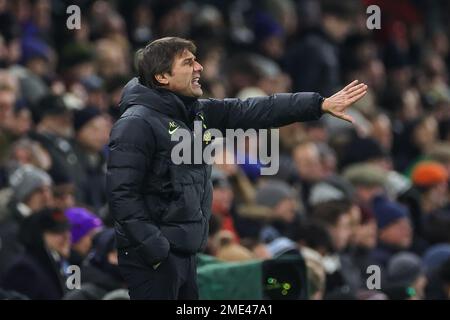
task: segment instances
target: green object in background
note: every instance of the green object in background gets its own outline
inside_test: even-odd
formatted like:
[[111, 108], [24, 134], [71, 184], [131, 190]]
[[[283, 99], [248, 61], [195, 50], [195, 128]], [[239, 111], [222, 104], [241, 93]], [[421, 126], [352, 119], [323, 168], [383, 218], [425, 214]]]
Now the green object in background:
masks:
[[260, 300], [263, 298], [262, 271], [262, 260], [256, 260], [241, 262], [223, 262], [213, 257], [201, 254], [197, 256], [198, 262], [197, 272], [199, 292], [199, 298], [202, 300], [233, 300], [237, 299], [242, 300]]
[[218, 259], [213, 256], [205, 254], [199, 253], [201, 254], [197, 254], [196, 258], [197, 262], [197, 268], [199, 268], [203, 266], [212, 264], [217, 263], [224, 263], [224, 262]]
[[308, 299], [308, 287], [306, 266], [301, 256], [283, 256], [275, 259], [261, 260], [255, 260], [239, 262], [223, 262], [214, 257], [200, 254], [197, 257], [197, 272], [199, 292], [199, 299], [204, 300], [251, 300]]

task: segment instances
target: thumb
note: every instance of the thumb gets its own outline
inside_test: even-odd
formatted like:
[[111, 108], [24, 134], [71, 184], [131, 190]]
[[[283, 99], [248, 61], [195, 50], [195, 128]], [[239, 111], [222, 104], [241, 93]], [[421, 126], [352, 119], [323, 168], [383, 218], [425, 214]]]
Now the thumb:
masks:
[[339, 113], [335, 114], [335, 116], [341, 119], [349, 122], [353, 124], [354, 122], [354, 118], [351, 116], [345, 113]]

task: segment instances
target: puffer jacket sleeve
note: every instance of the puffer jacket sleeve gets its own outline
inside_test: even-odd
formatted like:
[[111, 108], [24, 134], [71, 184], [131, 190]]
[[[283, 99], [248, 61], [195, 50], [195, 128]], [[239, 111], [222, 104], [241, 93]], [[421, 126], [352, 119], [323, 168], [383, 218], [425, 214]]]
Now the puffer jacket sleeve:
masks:
[[204, 99], [200, 100], [201, 105], [204, 112], [208, 127], [218, 129], [222, 131], [227, 128], [234, 129], [240, 128], [245, 129], [252, 128], [257, 129], [264, 128], [279, 127], [296, 122], [303, 121], [318, 120], [322, 115], [321, 104], [323, 99], [318, 93], [306, 92], [300, 93], [284, 93], [276, 94], [266, 97], [261, 97], [249, 98], [245, 100], [235, 99], [226, 99], [222, 100], [214, 99]]
[[150, 172], [149, 167], [155, 147], [155, 139], [150, 125], [142, 118], [135, 116], [128, 116], [117, 121], [112, 130], [110, 139], [107, 178], [107, 186], [110, 210], [115, 220], [121, 227], [127, 238], [144, 261], [151, 266], [165, 259], [168, 255], [170, 246], [168, 240], [164, 237], [159, 229], [150, 219], [149, 209], [145, 203], [143, 195], [144, 178]]

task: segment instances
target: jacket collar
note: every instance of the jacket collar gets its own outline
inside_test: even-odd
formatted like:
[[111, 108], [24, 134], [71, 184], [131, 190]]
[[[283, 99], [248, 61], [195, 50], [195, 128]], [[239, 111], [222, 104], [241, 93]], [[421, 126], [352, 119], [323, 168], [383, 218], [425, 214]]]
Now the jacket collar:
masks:
[[167, 115], [172, 118], [181, 120], [186, 123], [192, 123], [194, 112], [198, 100], [195, 98], [187, 97], [176, 94], [169, 90], [162, 88], [149, 88], [141, 84], [137, 78], [134, 78], [128, 82], [124, 89], [121, 100], [119, 104], [121, 114], [130, 107], [134, 105], [142, 105], [163, 114]]

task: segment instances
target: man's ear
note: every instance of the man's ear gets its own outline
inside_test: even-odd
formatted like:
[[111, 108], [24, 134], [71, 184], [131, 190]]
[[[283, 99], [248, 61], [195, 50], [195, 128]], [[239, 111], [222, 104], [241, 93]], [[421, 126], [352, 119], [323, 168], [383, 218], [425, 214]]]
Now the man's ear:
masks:
[[170, 82], [169, 81], [167, 77], [166, 74], [157, 74], [156, 76], [155, 74], [155, 79], [162, 85], [166, 85]]

